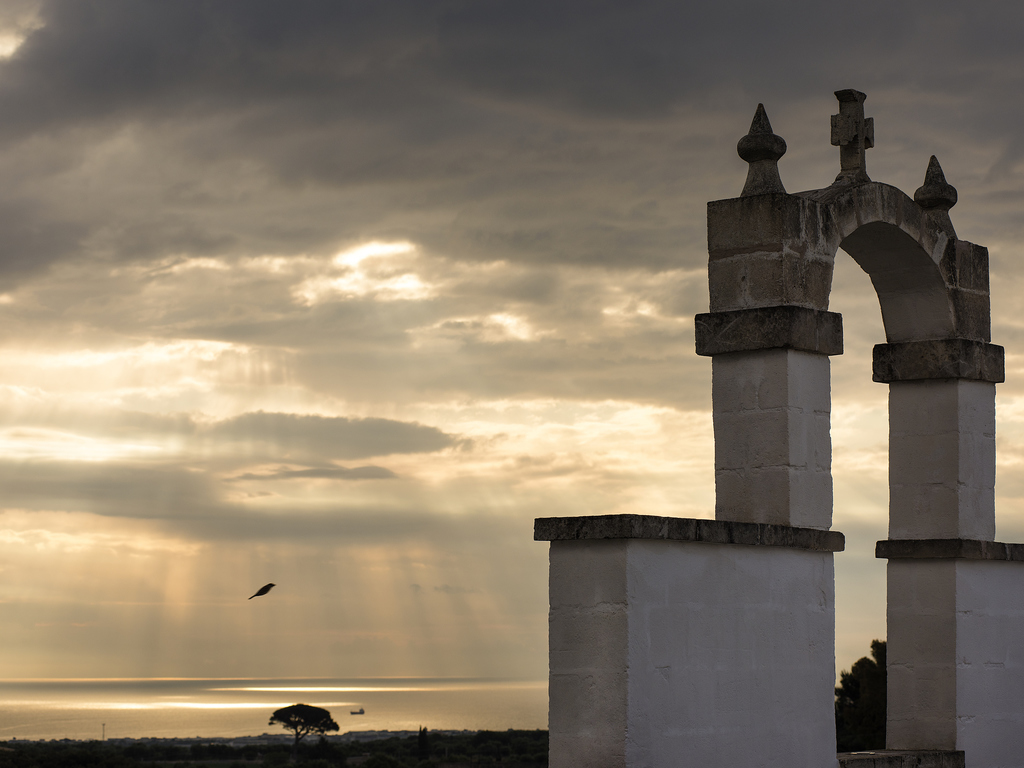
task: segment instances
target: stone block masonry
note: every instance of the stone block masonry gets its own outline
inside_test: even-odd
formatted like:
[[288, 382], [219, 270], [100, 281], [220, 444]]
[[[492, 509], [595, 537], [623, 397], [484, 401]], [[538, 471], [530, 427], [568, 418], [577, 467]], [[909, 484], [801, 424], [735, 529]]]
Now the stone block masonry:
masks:
[[832, 500], [829, 367], [828, 357], [782, 348], [738, 354], [716, 355], [713, 362], [713, 418], [715, 438], [716, 519], [829, 529], [831, 522]]
[[990, 382], [949, 378], [892, 382], [889, 387], [889, 476], [890, 492], [889, 537], [893, 539], [955, 538], [993, 540], [995, 535], [995, 385]]

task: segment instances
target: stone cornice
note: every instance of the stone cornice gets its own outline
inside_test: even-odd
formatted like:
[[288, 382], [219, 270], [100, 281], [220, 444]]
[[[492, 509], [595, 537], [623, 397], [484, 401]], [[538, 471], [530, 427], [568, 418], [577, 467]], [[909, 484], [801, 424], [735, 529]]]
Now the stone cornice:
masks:
[[890, 539], [876, 542], [875, 558], [888, 559], [962, 559], [979, 560], [1024, 561], [1024, 544], [966, 539]]
[[845, 538], [841, 532], [778, 525], [632, 514], [614, 515], [540, 518], [535, 520], [534, 539], [538, 541], [555, 541], [621, 539], [654, 539], [724, 544], [783, 547], [825, 552], [836, 552], [845, 550]]

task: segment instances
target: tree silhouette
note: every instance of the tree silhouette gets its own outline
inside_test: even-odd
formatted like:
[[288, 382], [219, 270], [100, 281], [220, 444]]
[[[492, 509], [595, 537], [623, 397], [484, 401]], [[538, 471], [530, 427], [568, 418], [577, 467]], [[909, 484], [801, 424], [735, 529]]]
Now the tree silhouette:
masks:
[[339, 730], [339, 726], [332, 718], [328, 710], [322, 708], [300, 703], [274, 711], [268, 725], [280, 724], [295, 734], [295, 740], [292, 748], [293, 754], [297, 751], [298, 745], [302, 738], [311, 733], [316, 733], [322, 735]]
[[853, 664], [850, 671], [842, 671], [840, 675], [840, 686], [835, 689], [836, 696], [835, 709], [838, 752], [885, 749], [886, 703], [886, 641], [873, 640], [871, 644], [872, 658], [863, 657]]
[[427, 728], [425, 727], [420, 727], [418, 734], [417, 745], [417, 758], [421, 761], [429, 760], [430, 751]]

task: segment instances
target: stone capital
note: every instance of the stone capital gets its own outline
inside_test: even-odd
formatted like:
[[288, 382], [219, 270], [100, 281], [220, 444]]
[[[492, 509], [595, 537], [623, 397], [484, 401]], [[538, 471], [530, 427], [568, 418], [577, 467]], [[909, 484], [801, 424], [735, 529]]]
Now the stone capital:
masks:
[[876, 542], [875, 557], [881, 559], [953, 559], [992, 560], [1024, 562], [1024, 544], [1016, 543], [1006, 543], [993, 541], [955, 538], [956, 539], [889, 539]]
[[719, 354], [767, 349], [789, 349], [826, 355], [837, 355], [843, 353], [842, 316], [836, 313], [796, 306], [773, 306], [722, 312], [701, 313], [695, 316], [696, 351], [698, 355], [707, 356]]
[[883, 344], [875, 345], [873, 352], [873, 381], [882, 383], [934, 379], [961, 379], [999, 383], [1005, 380], [1004, 347], [975, 340], [953, 338]]

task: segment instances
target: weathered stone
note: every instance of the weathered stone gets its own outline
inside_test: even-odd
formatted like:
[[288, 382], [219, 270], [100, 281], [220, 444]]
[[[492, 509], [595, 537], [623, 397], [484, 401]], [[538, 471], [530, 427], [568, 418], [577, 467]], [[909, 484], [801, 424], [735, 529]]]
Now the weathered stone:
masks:
[[873, 349], [873, 380], [882, 383], [934, 379], [963, 379], [999, 383], [1005, 380], [1004, 347], [974, 340], [952, 338], [876, 345]]
[[741, 197], [786, 192], [778, 172], [778, 161], [786, 152], [786, 142], [779, 136], [773, 133], [769, 120], [762, 104], [758, 104], [749, 132], [738, 141], [737, 150], [740, 158], [749, 163], [748, 173]]
[[873, 221], [860, 226], [844, 238], [840, 246], [869, 274], [878, 297], [888, 342], [956, 336], [956, 332], [950, 307], [949, 289], [930, 251], [902, 227], [887, 221]]
[[[816, 203], [821, 211], [821, 222], [831, 222], [826, 230], [830, 235], [827, 246], [833, 254], [838, 246], [847, 250], [844, 240], [867, 224], [884, 223], [901, 230], [927, 254], [933, 254], [937, 245], [948, 241], [949, 235], [936, 225], [914, 201], [898, 188], [879, 182], [872, 182], [853, 185], [839, 184], [822, 189], [799, 193], [797, 196]], [[937, 260], [933, 258], [933, 268]]]
[[839, 753], [837, 757], [840, 768], [965, 768], [965, 753], [961, 751], [915, 750], [878, 750], [846, 753]]
[[961, 338], [987, 342], [991, 340], [991, 321], [990, 300], [988, 292], [962, 290], [958, 288], [949, 288], [949, 294], [955, 335]]
[[747, 523], [702, 519], [678, 518], [645, 515], [623, 514], [594, 516], [539, 518], [534, 521], [534, 540], [541, 541], [619, 539], [657, 539], [738, 545], [784, 547], [823, 552], [844, 551], [846, 538], [839, 532], [787, 526]]
[[823, 310], [827, 309], [832, 277], [833, 265], [831, 261], [805, 257], [787, 250], [777, 252], [759, 252], [710, 261], [708, 266], [710, 302], [710, 311], [717, 312], [787, 305]]
[[761, 349], [793, 349], [825, 355], [837, 355], [843, 353], [842, 318], [840, 314], [792, 306], [774, 306], [761, 308], [698, 314], [695, 319], [696, 353], [703, 356]]
[[876, 542], [875, 557], [882, 559], [951, 559], [994, 560], [1024, 562], [1024, 544], [965, 539], [889, 539]]
[[840, 103], [840, 114], [832, 116], [831, 127], [831, 144], [840, 147], [841, 171], [836, 179], [836, 183], [861, 183], [870, 181], [866, 172], [865, 150], [874, 146], [874, 126], [872, 118], [865, 118], [863, 104], [866, 98], [864, 93], [851, 89], [847, 89], [834, 92]]
[[709, 253], [711, 260], [749, 253], [777, 253], [782, 251], [784, 240], [801, 231], [801, 224], [805, 216], [804, 209], [816, 205], [797, 196], [779, 193], [775, 194], [741, 197], [709, 202], [707, 216]]
[[989, 254], [987, 248], [962, 240], [956, 240], [953, 247], [953, 257], [955, 261], [955, 268], [953, 279], [949, 281], [960, 289], [978, 291], [988, 296], [990, 288], [989, 267]]
[[947, 183], [940, 165], [935, 155], [931, 155], [927, 169], [924, 184], [914, 192], [914, 201], [926, 210], [939, 209], [947, 211], [957, 203], [957, 191], [953, 186]]
[[914, 200], [921, 208], [925, 209], [937, 224], [948, 229], [951, 236], [955, 238], [955, 233], [947, 211], [957, 203], [957, 191], [953, 186], [947, 183], [936, 156], [932, 155], [929, 162], [926, 172], [924, 184], [914, 192]]

